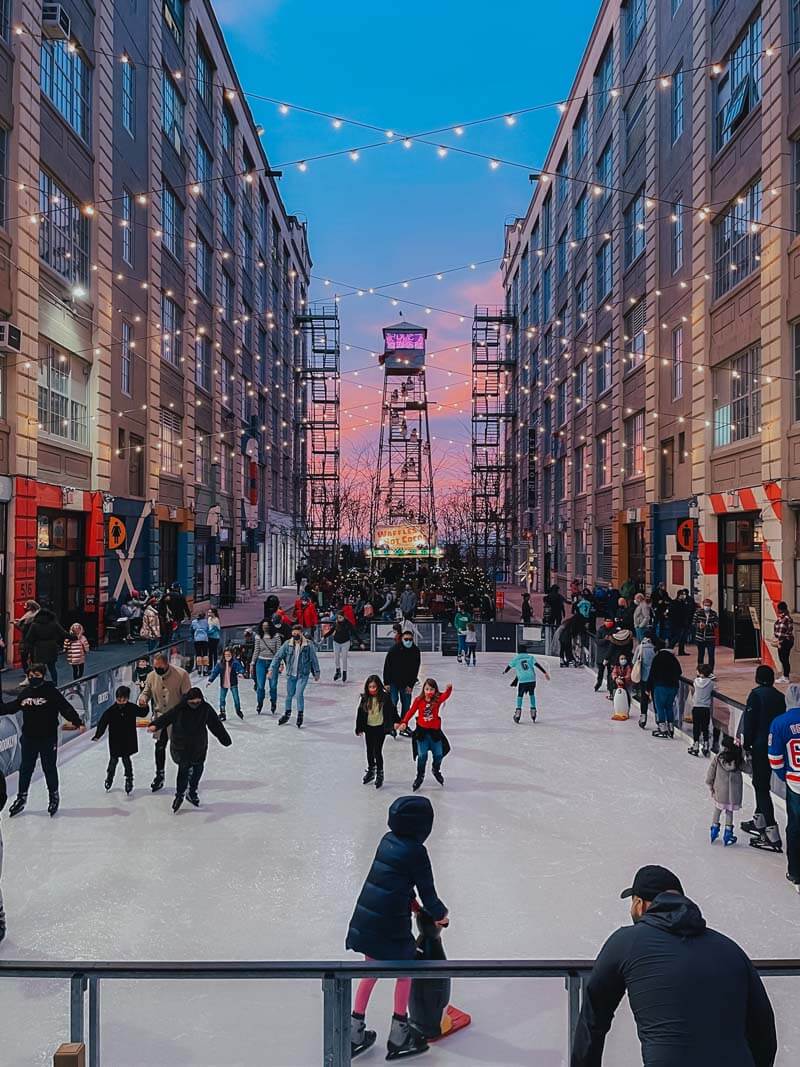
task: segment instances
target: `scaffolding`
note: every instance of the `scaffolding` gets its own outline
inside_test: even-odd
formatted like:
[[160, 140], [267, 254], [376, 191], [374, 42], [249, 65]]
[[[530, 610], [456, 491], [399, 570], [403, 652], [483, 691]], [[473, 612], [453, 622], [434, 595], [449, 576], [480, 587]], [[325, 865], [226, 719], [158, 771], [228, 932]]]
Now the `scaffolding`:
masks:
[[475, 306], [472, 336], [472, 506], [474, 549], [476, 560], [495, 580], [507, 578], [510, 562], [512, 505], [513, 451], [509, 438], [514, 416], [511, 372], [514, 362], [513, 333], [517, 318], [513, 309]]
[[402, 321], [384, 329], [384, 351], [380, 360], [384, 370], [378, 464], [373, 488], [370, 527], [371, 541], [370, 553], [373, 559], [407, 557], [418, 558], [438, 556], [436, 523], [425, 369], [426, 328]]
[[302, 387], [304, 442], [302, 501], [303, 526], [301, 540], [303, 553], [310, 566], [326, 569], [338, 566], [340, 527], [340, 328], [338, 308], [335, 304], [310, 305], [302, 315], [296, 317], [296, 326], [303, 332]]

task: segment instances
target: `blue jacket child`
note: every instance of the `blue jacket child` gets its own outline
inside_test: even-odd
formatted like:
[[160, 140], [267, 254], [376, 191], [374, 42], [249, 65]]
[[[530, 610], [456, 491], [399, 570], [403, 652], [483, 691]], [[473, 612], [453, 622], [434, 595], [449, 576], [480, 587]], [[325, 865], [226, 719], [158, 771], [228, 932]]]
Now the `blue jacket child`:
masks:
[[245, 669], [242, 663], [234, 657], [231, 648], [226, 648], [223, 652], [222, 658], [216, 662], [208, 679], [207, 686], [211, 684], [218, 676], [220, 680], [220, 719], [224, 721], [226, 717], [226, 703], [228, 691], [230, 690], [237, 716], [241, 719], [245, 718], [241, 710], [238, 680], [245, 673]]

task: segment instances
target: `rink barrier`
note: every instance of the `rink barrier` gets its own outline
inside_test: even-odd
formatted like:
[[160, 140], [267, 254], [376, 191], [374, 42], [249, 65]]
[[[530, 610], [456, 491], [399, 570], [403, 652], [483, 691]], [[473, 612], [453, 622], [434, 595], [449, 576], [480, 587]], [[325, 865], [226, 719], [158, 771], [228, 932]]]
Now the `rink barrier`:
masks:
[[[594, 960], [564, 960], [446, 961], [405, 961], [369, 963], [335, 961], [269, 962], [88, 962], [0, 961], [0, 978], [68, 980], [70, 984], [69, 1041], [88, 1045], [88, 1067], [102, 1067], [101, 982], [115, 980], [197, 980], [216, 981], [239, 980], [319, 980], [323, 995], [323, 1032], [322, 1067], [345, 1067], [350, 1064], [350, 1021], [353, 980], [363, 978], [471, 978], [488, 979], [535, 978], [563, 979], [567, 996], [566, 1029], [567, 1063], [571, 1058], [585, 982], [593, 969]], [[763, 978], [800, 977], [800, 959], [768, 959], [752, 961], [757, 971]]]

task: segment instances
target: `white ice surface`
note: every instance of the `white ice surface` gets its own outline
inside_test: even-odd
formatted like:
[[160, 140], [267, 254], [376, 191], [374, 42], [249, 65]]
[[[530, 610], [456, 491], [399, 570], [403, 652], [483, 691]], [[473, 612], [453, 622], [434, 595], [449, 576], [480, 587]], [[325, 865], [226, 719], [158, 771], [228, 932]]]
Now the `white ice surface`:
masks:
[[[75, 739], [61, 753], [62, 811], [48, 819], [44, 782], [36, 778], [25, 815], [2, 823], [6, 846], [3, 884], [10, 933], [0, 950], [4, 959], [125, 960], [246, 960], [343, 958], [348, 919], [386, 822], [390, 801], [410, 791], [413, 772], [408, 740], [386, 740], [387, 783], [381, 791], [362, 785], [364, 744], [352, 734], [358, 689], [366, 674], [381, 667], [382, 655], [353, 654], [348, 685], [333, 684], [331, 658], [323, 658], [323, 682], [307, 687], [306, 727], [278, 726], [275, 717], [255, 717], [252, 688], [242, 684], [246, 721], [228, 720], [234, 747], [223, 750], [212, 737], [199, 808], [170, 813], [175, 768], [168, 763], [167, 790], [151, 795], [152, 740], [142, 732], [132, 799], [122, 791], [121, 767], [112, 793], [103, 792], [107, 744]], [[629, 919], [619, 893], [640, 863], [659, 862], [676, 870], [712, 925], [736, 938], [753, 957], [800, 957], [800, 899], [785, 883], [785, 857], [759, 853], [741, 840], [733, 849], [707, 843], [710, 806], [703, 780], [706, 762], [688, 756], [684, 741], [655, 741], [635, 724], [610, 722], [610, 706], [583, 671], [555, 669], [552, 684], [539, 683], [539, 722], [511, 722], [515, 691], [501, 673], [504, 657], [485, 654], [470, 673], [451, 659], [425, 655], [422, 672], [456, 684], [443, 718], [454, 749], [444, 764], [444, 790], [429, 777], [423, 787], [437, 811], [429, 846], [439, 892], [452, 912], [445, 946], [451, 958], [592, 958], [608, 934]], [[102, 985], [103, 1067], [310, 1067], [321, 1063], [322, 994], [314, 983], [108, 983]], [[443, 1066], [476, 1064], [564, 1066], [567, 998], [560, 981], [462, 981], [454, 985], [452, 1002], [473, 1014], [473, 1026], [433, 1049], [424, 1061]], [[68, 1037], [66, 984], [11, 980], [0, 982], [0, 1063], [6, 1067], [50, 1064], [53, 1048]], [[778, 1064], [800, 1063], [797, 978], [770, 982], [782, 1043]], [[623, 1005], [613, 1027], [605, 1063], [619, 1067], [641, 1063], [628, 1009]], [[381, 1063], [391, 1004], [391, 984], [382, 981], [374, 993], [368, 1022], [379, 1030], [379, 1046], [358, 1063]]]

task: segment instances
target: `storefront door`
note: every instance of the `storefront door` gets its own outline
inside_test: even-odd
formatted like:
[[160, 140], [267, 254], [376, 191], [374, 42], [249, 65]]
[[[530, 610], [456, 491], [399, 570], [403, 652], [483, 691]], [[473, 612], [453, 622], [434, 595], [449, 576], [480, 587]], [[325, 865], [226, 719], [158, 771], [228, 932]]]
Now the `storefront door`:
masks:
[[166, 587], [177, 580], [178, 566], [178, 534], [179, 524], [161, 521], [159, 525], [159, 579], [162, 587]]
[[719, 583], [720, 643], [734, 649], [735, 658], [756, 658], [759, 653], [757, 632], [752, 620], [751, 607], [761, 616], [762, 563], [760, 546], [755, 539], [758, 513], [721, 517], [719, 536], [720, 562]]
[[644, 592], [645, 588], [646, 568], [646, 555], [644, 523], [632, 523], [627, 526], [627, 551], [628, 577], [633, 583], [637, 592]]
[[236, 598], [236, 554], [234, 548], [224, 547], [219, 549], [220, 589], [220, 606], [224, 607], [232, 605]]

